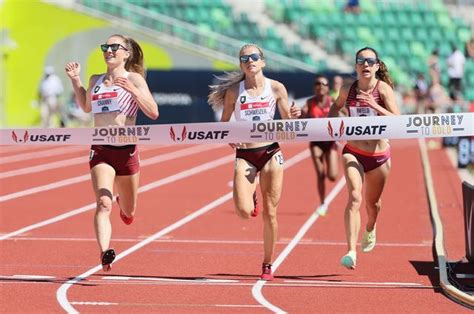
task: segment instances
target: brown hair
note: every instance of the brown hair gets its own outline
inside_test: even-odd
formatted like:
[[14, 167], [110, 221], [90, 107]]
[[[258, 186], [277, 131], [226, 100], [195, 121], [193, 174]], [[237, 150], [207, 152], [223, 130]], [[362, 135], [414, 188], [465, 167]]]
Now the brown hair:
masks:
[[144, 60], [143, 56], [143, 52], [141, 48], [137, 42], [133, 38], [129, 37], [119, 34], [115, 34], [109, 37], [118, 37], [123, 38], [126, 49], [127, 48], [130, 55], [125, 64], [125, 69], [130, 72], [134, 72], [139, 74], [145, 77]]
[[[225, 72], [223, 75], [214, 77], [214, 81], [212, 85], [209, 85], [210, 89], [210, 92], [208, 96], [208, 102], [212, 107], [216, 111], [220, 109], [223, 105], [226, 91], [233, 85], [245, 79], [245, 74], [239, 70], [234, 72]], [[239, 57], [242, 52], [245, 48], [252, 47], [257, 48], [262, 59], [264, 59], [264, 55], [261, 48], [255, 44], [251, 43], [242, 46], [239, 52]]]
[[388, 71], [388, 69], [384, 62], [380, 59], [377, 52], [374, 48], [369, 47], [365, 47], [360, 49], [356, 52], [356, 60], [358, 56], [362, 51], [368, 50], [372, 51], [374, 53], [379, 64], [379, 68], [376, 73], [376, 78], [383, 81], [393, 88], [394, 88], [394, 84], [392, 79]]

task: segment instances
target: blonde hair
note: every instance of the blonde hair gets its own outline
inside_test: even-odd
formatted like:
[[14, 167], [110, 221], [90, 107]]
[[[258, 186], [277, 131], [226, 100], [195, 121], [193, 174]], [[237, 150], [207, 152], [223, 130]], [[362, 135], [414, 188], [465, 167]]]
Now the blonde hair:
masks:
[[[223, 107], [225, 95], [227, 90], [235, 84], [245, 79], [245, 74], [241, 71], [236, 71], [234, 72], [226, 72], [220, 76], [214, 76], [213, 84], [209, 85], [210, 91], [208, 98], [208, 102], [212, 107], [214, 111], [217, 111]], [[251, 43], [242, 46], [239, 52], [239, 57], [243, 50], [250, 47], [254, 47], [258, 50], [260, 55], [262, 59], [264, 59], [264, 55], [261, 48], [255, 44]]]

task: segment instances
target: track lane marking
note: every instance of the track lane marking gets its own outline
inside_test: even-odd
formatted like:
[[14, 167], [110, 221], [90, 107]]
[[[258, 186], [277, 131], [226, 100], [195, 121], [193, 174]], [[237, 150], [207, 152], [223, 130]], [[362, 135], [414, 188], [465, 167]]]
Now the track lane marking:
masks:
[[[6, 201], [42, 192], [48, 191], [54, 189], [63, 187], [85, 181], [90, 179], [90, 174], [83, 175], [74, 177], [40, 186], [35, 187], [13, 193], [0, 196], [0, 203]], [[141, 167], [147, 166], [160, 163], [166, 161], [173, 160], [177, 158], [189, 156], [189, 155], [206, 151], [211, 149], [218, 148], [218, 146], [212, 147], [203, 148], [204, 145], [200, 145], [173, 152], [150, 158], [141, 161]], [[83, 157], [81, 163], [86, 162]]]
[[[223, 195], [222, 196], [178, 221], [171, 225], [159, 231], [131, 247], [123, 252], [118, 254], [114, 262], [116, 262], [146, 245], [163, 236], [175, 230], [206, 213], [212, 209], [232, 199], [233, 192], [228, 193]], [[97, 266], [67, 282], [58, 289], [56, 295], [57, 301], [64, 310], [69, 313], [78, 313], [71, 304], [67, 298], [67, 291], [72, 285], [81, 281], [96, 272], [102, 270], [102, 265]], [[286, 168], [290, 167], [309, 156], [309, 151], [306, 149], [286, 161]], [[231, 158], [232, 162], [236, 157], [232, 154]]]
[[[295, 236], [290, 242], [286, 248], [282, 251], [273, 264], [273, 271], [275, 272], [285, 259], [301, 240], [306, 233], [319, 217], [319, 215], [316, 210], [308, 219], [299, 230]], [[286, 313], [284, 310], [274, 305], [265, 298], [262, 293], [262, 288], [267, 282], [263, 280], [258, 280], [252, 288], [252, 294], [257, 301], [258, 302], [271, 311], [278, 313]], [[336, 184], [326, 198], [328, 209], [329, 211], [329, 206], [333, 200], [344, 186], [346, 181], [343, 176]]]
[[[183, 179], [208, 170], [214, 169], [215, 167], [223, 165], [234, 160], [234, 155], [227, 155], [229, 156], [222, 157], [211, 162], [206, 163], [159, 180], [145, 185], [138, 189], [138, 193], [142, 193], [161, 186]], [[96, 208], [96, 203], [94, 202], [79, 208], [54, 217], [40, 222], [0, 236], [0, 241], [7, 239], [32, 230], [54, 223]]]

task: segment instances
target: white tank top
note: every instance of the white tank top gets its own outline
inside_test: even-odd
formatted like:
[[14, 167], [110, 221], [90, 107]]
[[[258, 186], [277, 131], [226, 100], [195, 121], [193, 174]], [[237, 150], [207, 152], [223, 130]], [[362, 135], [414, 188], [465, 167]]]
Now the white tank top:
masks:
[[[113, 85], [111, 86], [105, 86], [103, 82], [105, 75], [104, 73], [96, 82], [92, 90], [91, 100], [92, 110], [93, 113], [99, 113], [119, 111], [129, 117], [137, 116], [138, 104], [129, 92], [118, 86]], [[126, 77], [128, 76], [128, 72], [126, 72]]]
[[275, 114], [276, 102], [272, 91], [270, 78], [265, 78], [265, 84], [263, 94], [256, 96], [250, 96], [247, 92], [244, 85], [245, 81], [241, 81], [239, 85], [239, 94], [236, 100], [234, 111], [234, 114], [236, 121], [262, 121], [273, 120]]

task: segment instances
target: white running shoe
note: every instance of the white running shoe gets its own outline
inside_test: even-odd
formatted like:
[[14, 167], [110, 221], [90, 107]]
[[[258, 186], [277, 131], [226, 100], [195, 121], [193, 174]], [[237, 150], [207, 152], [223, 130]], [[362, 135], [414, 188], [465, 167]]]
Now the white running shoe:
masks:
[[326, 216], [327, 211], [328, 209], [328, 205], [325, 203], [321, 204], [317, 209], [317, 213], [321, 216]]
[[376, 227], [375, 224], [373, 230], [369, 232], [369, 231], [366, 230], [364, 234], [361, 242], [362, 252], [366, 253], [371, 251], [374, 249], [376, 242]]

